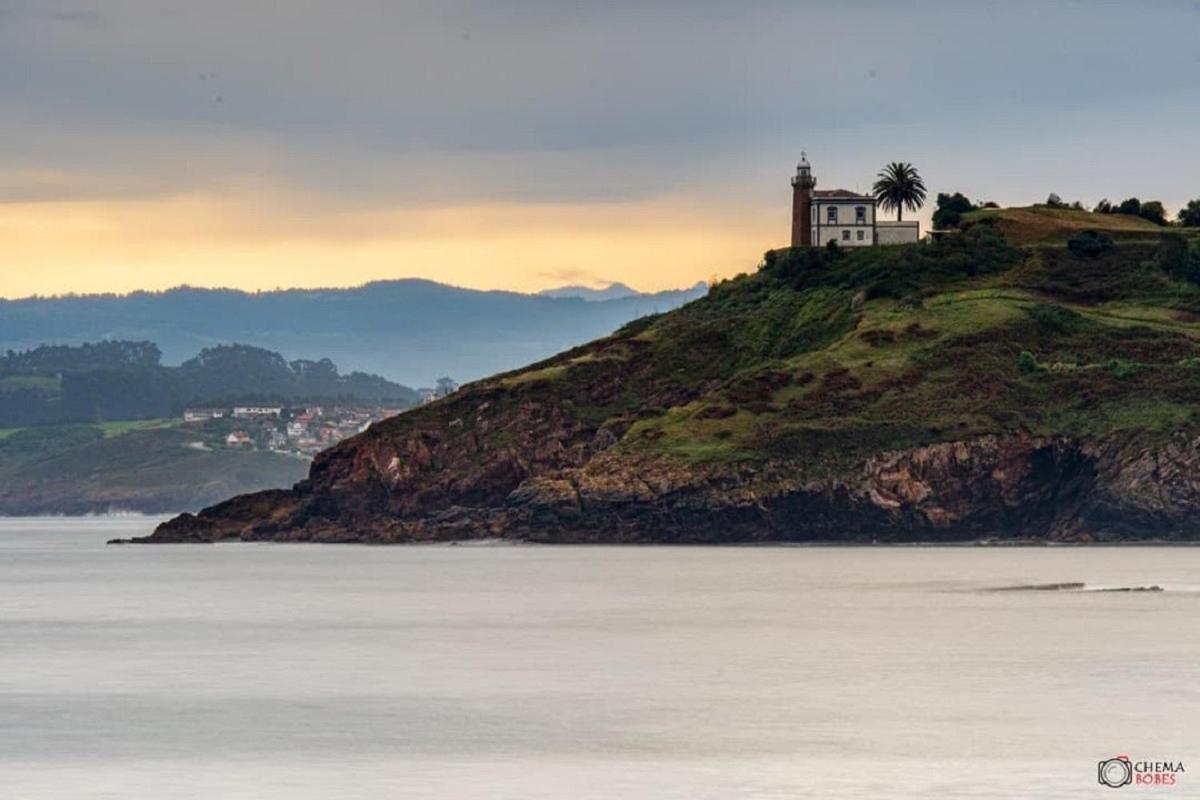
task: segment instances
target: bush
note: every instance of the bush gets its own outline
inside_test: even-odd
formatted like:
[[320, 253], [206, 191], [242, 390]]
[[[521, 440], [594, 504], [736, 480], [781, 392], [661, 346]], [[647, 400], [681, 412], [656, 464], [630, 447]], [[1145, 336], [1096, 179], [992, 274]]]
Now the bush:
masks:
[[1068, 248], [1072, 254], [1082, 257], [1099, 255], [1112, 249], [1114, 245], [1111, 236], [1102, 232], [1091, 230], [1085, 230], [1072, 236], [1068, 241]]
[[1179, 234], [1163, 234], [1156, 255], [1156, 260], [1165, 273], [1173, 278], [1200, 285], [1200, 248], [1190, 245], [1186, 237]]
[[1040, 303], [1026, 308], [1023, 310], [1045, 330], [1056, 333], [1064, 333], [1075, 329], [1084, 321], [1084, 317], [1078, 313], [1066, 307], [1052, 304]]
[[1050, 192], [1044, 205], [1049, 208], [1067, 208], [1068, 204], [1064, 202], [1058, 194]]
[[1024, 350], [1019, 355], [1017, 359], [1017, 366], [1019, 371], [1023, 374], [1030, 374], [1039, 371], [1041, 367], [1036, 358], [1030, 351]]
[[1115, 358], [1106, 362], [1105, 367], [1119, 380], [1125, 380], [1134, 376], [1143, 369], [1143, 365], [1139, 363]]

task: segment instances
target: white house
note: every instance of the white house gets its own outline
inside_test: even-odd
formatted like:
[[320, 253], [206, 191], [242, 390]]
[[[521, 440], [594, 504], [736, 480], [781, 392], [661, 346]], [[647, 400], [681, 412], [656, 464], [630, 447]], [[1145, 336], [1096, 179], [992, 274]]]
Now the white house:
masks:
[[793, 178], [792, 247], [823, 246], [832, 241], [841, 246], [853, 247], [910, 243], [919, 241], [919, 223], [915, 221], [890, 221], [877, 219], [877, 202], [875, 197], [843, 189], [815, 190], [816, 180], [804, 153]]
[[253, 444], [253, 441], [249, 434], [243, 431], [233, 431], [228, 434], [225, 441], [227, 446], [234, 447], [249, 445]]
[[232, 416], [240, 419], [262, 417], [278, 417], [282, 412], [282, 407], [276, 406], [234, 406]]

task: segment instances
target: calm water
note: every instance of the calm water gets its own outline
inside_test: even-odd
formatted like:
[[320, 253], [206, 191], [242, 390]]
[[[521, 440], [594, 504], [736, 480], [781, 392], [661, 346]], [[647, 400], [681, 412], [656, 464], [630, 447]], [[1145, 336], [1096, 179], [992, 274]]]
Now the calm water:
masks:
[[[1096, 780], [1096, 761], [1115, 754], [1185, 762], [1189, 769], [1175, 789], [1124, 789], [1127, 794], [1200, 797], [1200, 548], [986, 549], [395, 547], [260, 545], [105, 547], [106, 538], [144, 533], [153, 520], [0, 521], [0, 797], [153, 799], [464, 798], [1047, 798], [1112, 797]], [[1164, 593], [983, 591], [993, 586], [1080, 580], [1096, 586], [1163, 584]]]

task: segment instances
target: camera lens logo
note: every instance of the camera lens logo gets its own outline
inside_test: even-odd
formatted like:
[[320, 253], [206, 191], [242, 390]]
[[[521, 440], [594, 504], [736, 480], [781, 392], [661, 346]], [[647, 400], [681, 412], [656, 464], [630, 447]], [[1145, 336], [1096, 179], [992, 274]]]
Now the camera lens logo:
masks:
[[1098, 781], [1102, 785], [1114, 788], [1119, 788], [1131, 784], [1133, 780], [1133, 766], [1128, 756], [1121, 755], [1098, 762]]

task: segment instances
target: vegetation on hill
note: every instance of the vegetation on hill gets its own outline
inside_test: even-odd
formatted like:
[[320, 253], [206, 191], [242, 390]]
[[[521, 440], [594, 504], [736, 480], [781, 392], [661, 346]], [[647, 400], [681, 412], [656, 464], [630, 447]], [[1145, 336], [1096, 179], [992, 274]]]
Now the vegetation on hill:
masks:
[[113, 511], [172, 512], [203, 507], [231, 494], [289, 485], [302, 478], [307, 468], [307, 461], [274, 452], [205, 447], [198, 431], [183, 428], [167, 420], [107, 425], [75, 424], [38, 426], [12, 431], [0, 438], [0, 514], [13, 515], [103, 513]]
[[1105, 214], [1070, 208], [1057, 208], [1043, 205], [1020, 208], [993, 209], [983, 208], [971, 211], [962, 215], [962, 225], [969, 225], [978, 223], [991, 224], [1011, 242], [1017, 245], [1044, 243], [1060, 243], [1072, 234], [1087, 230], [1103, 231], [1116, 238], [1132, 239], [1158, 236], [1162, 231], [1160, 226], [1141, 217], [1117, 213]]
[[1200, 228], [1200, 199], [1189, 201], [1187, 205], [1178, 212], [1178, 220], [1181, 226]]
[[342, 376], [330, 359], [285, 361], [278, 353], [242, 345], [225, 345], [207, 348], [178, 367], [161, 366], [159, 348], [151, 342], [108, 341], [78, 346], [44, 346], [21, 352], [10, 351], [0, 359], [0, 427], [61, 422], [93, 422], [178, 416], [185, 407], [246, 402], [274, 402], [278, 403], [351, 401], [406, 406], [419, 402], [418, 392], [374, 375], [356, 372]]
[[[676, 454], [707, 458], [788, 456], [825, 470], [880, 450], [1022, 429], [1047, 435], [1085, 436], [1126, 429], [1147, 435], [1166, 435], [1192, 422], [1200, 387], [1196, 320], [1200, 317], [1200, 289], [1179, 278], [1171, 240], [1119, 243], [1103, 253], [1080, 255], [1054, 245], [1018, 251], [986, 225], [935, 245], [838, 253], [788, 251], [770, 254], [759, 274], [716, 286], [707, 299], [648, 329], [646, 335], [660, 340], [685, 338], [739, 318], [738, 309], [756, 306], [755, 318], [727, 335], [753, 339], [753, 347], [719, 345], [732, 361], [727, 366], [696, 358], [695, 377], [729, 377], [692, 403], [640, 424], [655, 434], [629, 440]], [[1032, 235], [1045, 236], [1039, 224]]]
[[[388, 420], [318, 456], [308, 480], [292, 491], [243, 497], [161, 527], [159, 541], [238, 537], [390, 541], [496, 535], [555, 541], [711, 541], [832, 538], [957, 539], [983, 535], [1092, 538], [1194, 535], [1200, 516], [1200, 494], [1187, 477], [1200, 466], [1200, 272], [1200, 244], [1137, 218], [1037, 208], [970, 211], [965, 230], [930, 243], [880, 248], [779, 250], [767, 253], [758, 271], [713, 286], [707, 296], [673, 312], [637, 320], [608, 337], [522, 369], [473, 384], [443, 401]], [[1096, 231], [1089, 246], [1066, 246], [1083, 231]]]

